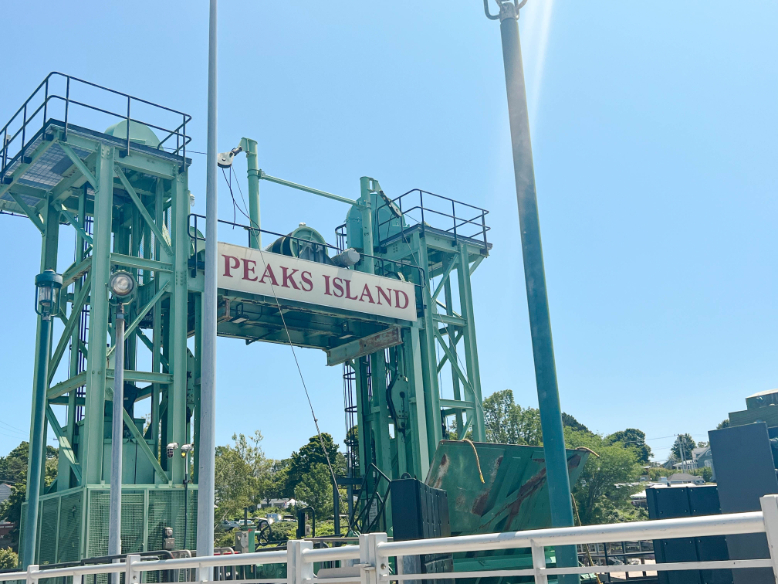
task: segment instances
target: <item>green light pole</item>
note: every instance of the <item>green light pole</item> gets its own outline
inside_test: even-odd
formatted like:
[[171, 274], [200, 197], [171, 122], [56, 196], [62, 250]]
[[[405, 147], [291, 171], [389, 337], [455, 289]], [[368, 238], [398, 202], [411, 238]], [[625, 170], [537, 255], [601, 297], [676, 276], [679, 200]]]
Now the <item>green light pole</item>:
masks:
[[[574, 526], [572, 503], [556, 370], [539, 221], [539, 217], [526, 92], [518, 25], [519, 11], [528, 0], [497, 0], [500, 14], [492, 15], [489, 11], [488, 0], [484, 0], [484, 8], [487, 18], [500, 21], [504, 69], [505, 75], [524, 268], [536, 380], [548, 483], [552, 525], [556, 527]], [[559, 546], [555, 549], [557, 565], [561, 567], [573, 567], [579, 565], [575, 546]], [[580, 579], [575, 575], [564, 575], [559, 577], [562, 584], [578, 583]]]
[[43, 460], [45, 425], [45, 414], [49, 359], [51, 347], [51, 317], [58, 312], [60, 291], [63, 281], [62, 276], [49, 269], [36, 276], [35, 281], [37, 291], [35, 309], [40, 318], [40, 340], [37, 361], [38, 368], [33, 399], [33, 410], [28, 465], [27, 490], [26, 494], [27, 506], [25, 521], [24, 537], [22, 543], [22, 557], [23, 569], [34, 563], [35, 547], [37, 535], [38, 512]]

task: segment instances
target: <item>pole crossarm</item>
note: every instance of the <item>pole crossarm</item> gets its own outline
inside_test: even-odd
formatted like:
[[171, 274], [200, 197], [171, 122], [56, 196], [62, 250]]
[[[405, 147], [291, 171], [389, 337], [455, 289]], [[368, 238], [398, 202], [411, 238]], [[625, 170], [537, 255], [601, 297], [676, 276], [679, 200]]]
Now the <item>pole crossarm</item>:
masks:
[[119, 166], [115, 164], [114, 171], [122, 184], [134, 203], [143, 218], [149, 226], [152, 231], [168, 257], [175, 257], [171, 247], [163, 236], [162, 232], [148, 212], [137, 193]]
[[432, 295], [432, 300], [437, 300], [437, 298], [440, 293], [444, 288], [445, 283], [448, 279], [452, 270], [455, 266], [458, 261], [458, 257], [454, 255], [442, 275], [441, 279]]
[[162, 482], [160, 478], [164, 477], [164, 483], [169, 480], [167, 474], [146, 442], [141, 433], [138, 429], [134, 421], [130, 416], [126, 409], [123, 409], [123, 419], [126, 425], [136, 442], [141, 451], [143, 452], [151, 463], [155, 471], [155, 482], [157, 481]]
[[60, 454], [64, 455], [70, 466], [79, 484], [82, 482], [82, 476], [81, 469], [71, 445], [67, 437], [63, 431], [50, 405], [47, 404], [46, 411], [46, 417], [55, 434], [59, 444]]
[[97, 192], [98, 188], [98, 181], [92, 173], [87, 167], [83, 160], [77, 155], [67, 143], [63, 142], [58, 142], [60, 147], [71, 160], [76, 167]]
[[85, 230], [83, 226], [79, 223], [78, 219], [73, 216], [60, 202], [56, 202], [56, 206], [61, 214], [64, 215], [69, 222], [76, 230], [83, 239], [89, 242], [89, 244], [93, 244], [93, 238]]
[[42, 219], [37, 211], [29, 206], [23, 199], [23, 198], [15, 193], [10, 193], [10, 195], [14, 200], [22, 209], [28, 217], [39, 230], [42, 234], [45, 233], [45, 227]]
[[50, 360], [49, 368], [48, 383], [50, 385], [59, 365], [61, 359], [68, 344], [71, 339], [71, 335], [76, 325], [80, 320], [81, 312], [91, 289], [91, 271], [87, 277], [78, 295], [74, 300], [70, 316], [67, 321], [57, 346]]
[[[146, 315], [153, 307], [166, 293], [169, 282], [166, 282], [154, 296], [138, 313], [136, 317], [133, 321], [127, 328], [125, 332], [125, 336], [128, 337], [133, 333]], [[107, 351], [107, 357], [111, 356], [115, 349], [116, 345], [114, 344]]]

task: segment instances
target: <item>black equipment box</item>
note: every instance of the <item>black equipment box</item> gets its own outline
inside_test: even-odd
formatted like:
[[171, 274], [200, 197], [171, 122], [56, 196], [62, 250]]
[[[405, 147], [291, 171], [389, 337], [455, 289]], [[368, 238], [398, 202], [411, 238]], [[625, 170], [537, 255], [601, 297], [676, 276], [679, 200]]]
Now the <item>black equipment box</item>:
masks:
[[[647, 502], [650, 520], [721, 514], [717, 487], [713, 485], [708, 486], [660, 487], [646, 489]], [[654, 540], [654, 550], [657, 563], [729, 560], [726, 539], [723, 535], [706, 537]], [[733, 584], [733, 576], [731, 570], [687, 570], [683, 571], [658, 572], [659, 584]]]
[[[447, 537], [451, 536], [447, 494], [445, 490], [433, 488], [414, 478], [392, 480], [391, 489], [393, 541]], [[453, 554], [430, 554], [418, 556], [405, 557], [403, 563], [403, 572], [424, 574], [453, 572]], [[453, 584], [454, 580], [444, 579], [442, 580], [424, 580], [424, 584]]]

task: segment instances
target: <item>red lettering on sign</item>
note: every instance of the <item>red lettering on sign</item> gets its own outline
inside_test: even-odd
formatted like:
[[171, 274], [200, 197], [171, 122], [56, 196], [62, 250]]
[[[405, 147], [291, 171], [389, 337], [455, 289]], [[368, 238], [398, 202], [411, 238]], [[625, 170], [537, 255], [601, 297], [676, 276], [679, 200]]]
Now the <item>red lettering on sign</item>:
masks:
[[346, 290], [346, 298], [352, 300], [358, 300], [358, 297], [355, 296], [353, 297], [350, 296], [350, 287], [351, 281], [349, 280], [345, 280]]
[[323, 277], [325, 281], [325, 289], [324, 294], [327, 295], [332, 295], [330, 291], [330, 276], [324, 275], [323, 276]]
[[289, 273], [287, 267], [282, 267], [282, 287], [289, 288], [288, 283], [291, 283], [291, 287], [297, 290], [300, 289], [295, 281], [292, 276], [300, 270], [293, 269]]
[[391, 296], [392, 289], [388, 289], [388, 293], [384, 291], [384, 289], [377, 285], [377, 304], [381, 306], [381, 298], [383, 297], [384, 299], [390, 307], [392, 307]]
[[243, 279], [250, 281], [257, 281], [257, 275], [252, 278], [248, 276], [254, 275], [254, 270], [256, 265], [256, 261], [252, 260], [243, 259]]
[[[225, 269], [224, 276], [228, 277], [232, 277], [231, 272], [232, 269], [236, 269], [240, 266], [240, 261], [237, 257], [225, 255], [223, 255], [225, 262]], [[234, 265], [229, 265], [234, 263]]]
[[[400, 290], [395, 290], [395, 307], [400, 309], [404, 309], [408, 307], [409, 303], [409, 299], [406, 293]], [[401, 294], [404, 301], [404, 305], [401, 305], [400, 298]]]
[[313, 288], [312, 276], [311, 272], [305, 271], [301, 275], [301, 282], [302, 280], [301, 286], [303, 291], [310, 292]]
[[333, 295], [338, 298], [343, 297], [344, 290], [342, 285], [343, 281], [341, 278], [333, 278], [333, 287], [335, 291]]
[[267, 264], [264, 272], [263, 273], [262, 277], [259, 282], [265, 284], [265, 277], [269, 277], [271, 282], [273, 286], [278, 286], [278, 283], [273, 273], [271, 266]]
[[368, 301], [369, 303], [374, 304], [375, 304], [371, 292], [370, 292], [368, 284], [365, 284], [363, 288], [362, 294], [360, 296], [359, 301], [364, 302], [365, 295], [367, 295]]

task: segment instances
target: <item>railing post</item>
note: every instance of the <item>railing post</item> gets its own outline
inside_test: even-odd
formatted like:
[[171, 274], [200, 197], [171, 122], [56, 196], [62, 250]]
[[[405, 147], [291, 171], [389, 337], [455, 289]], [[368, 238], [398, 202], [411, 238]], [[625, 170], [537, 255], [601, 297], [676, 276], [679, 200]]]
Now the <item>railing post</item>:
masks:
[[303, 550], [313, 550], [313, 542], [301, 540], [290, 540], [287, 544], [287, 584], [303, 584], [310, 583], [314, 577], [313, 564], [304, 561], [303, 554]]
[[769, 547], [770, 555], [773, 571], [778, 582], [778, 495], [771, 494], [760, 498], [760, 502], [763, 514], [764, 525]]
[[28, 565], [27, 569], [26, 584], [37, 584], [39, 577], [39, 565], [30, 564], [32, 565]]
[[131, 555], [127, 555], [126, 558], [125, 584], [140, 584], [141, 578], [141, 573], [137, 568], [137, 564], [141, 563], [141, 556], [136, 554]]
[[531, 550], [533, 565], [535, 584], [548, 584], [548, 578], [545, 572], [546, 566], [545, 550], [544, 546], [536, 543], [535, 540], [531, 540]]
[[361, 584], [379, 584], [389, 574], [388, 563], [388, 559], [379, 557], [378, 550], [378, 544], [387, 542], [387, 533], [371, 533], [359, 535], [360, 561], [360, 578]]

